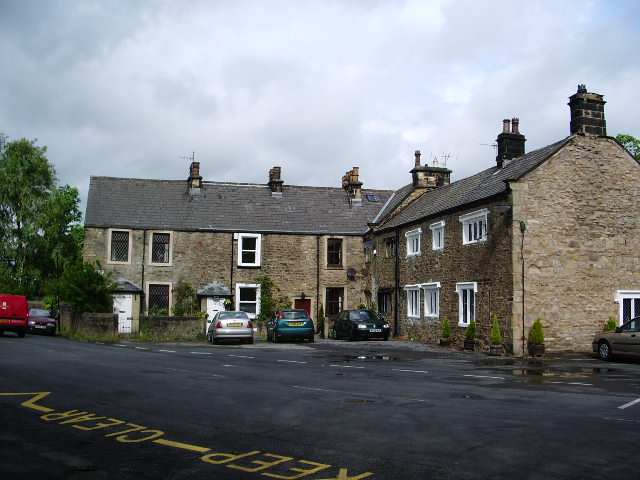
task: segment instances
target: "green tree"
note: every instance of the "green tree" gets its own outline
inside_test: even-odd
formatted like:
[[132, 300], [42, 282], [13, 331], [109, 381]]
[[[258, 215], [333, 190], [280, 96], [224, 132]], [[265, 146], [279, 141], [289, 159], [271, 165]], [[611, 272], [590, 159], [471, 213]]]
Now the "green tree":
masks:
[[6, 136], [0, 135], [0, 230], [0, 289], [7, 292], [23, 294], [33, 298], [44, 295], [47, 281], [58, 277], [65, 264], [77, 262], [81, 255], [82, 228], [79, 224], [81, 216], [77, 189], [66, 185], [57, 188], [55, 170], [46, 157], [46, 147], [37, 146], [35, 142], [24, 139], [5, 143]]
[[494, 314], [492, 327], [490, 335], [490, 340], [492, 345], [501, 345], [502, 343], [502, 336], [500, 330], [498, 319], [497, 315], [495, 315]]
[[112, 312], [113, 302], [112, 294], [115, 290], [116, 286], [112, 281], [110, 272], [106, 274], [99, 263], [78, 262], [78, 263], [68, 266], [61, 277], [60, 286], [60, 298], [62, 302], [69, 304], [78, 312], [89, 313], [87, 312], [105, 313]]
[[181, 279], [173, 290], [175, 304], [172, 310], [175, 316], [194, 316], [198, 311], [198, 304], [196, 292], [192, 285], [186, 282]]
[[627, 134], [619, 134], [614, 138], [620, 143], [638, 160], [640, 161], [640, 140], [639, 140], [632, 136]]

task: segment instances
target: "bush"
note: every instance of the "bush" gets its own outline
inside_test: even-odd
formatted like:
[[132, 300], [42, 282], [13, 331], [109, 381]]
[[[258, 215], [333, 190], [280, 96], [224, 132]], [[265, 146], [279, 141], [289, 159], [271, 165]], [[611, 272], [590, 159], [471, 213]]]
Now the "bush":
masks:
[[477, 325], [475, 320], [472, 320], [467, 328], [465, 332], [465, 339], [470, 340], [475, 340], [477, 335]]
[[501, 345], [502, 343], [502, 338], [499, 325], [498, 318], [499, 317], [495, 316], [493, 318], [493, 323], [490, 336], [490, 340], [492, 345]]
[[617, 326], [617, 322], [615, 318], [611, 316], [610, 316], [607, 322], [605, 327], [605, 331], [613, 331], [615, 330]]
[[538, 316], [535, 321], [530, 332], [529, 339], [529, 343], [536, 345], [544, 345], [544, 331], [542, 325], [541, 320]]
[[447, 316], [446, 315], [443, 319], [441, 329], [441, 337], [444, 338], [450, 338], [451, 336], [451, 329], [450, 322]]

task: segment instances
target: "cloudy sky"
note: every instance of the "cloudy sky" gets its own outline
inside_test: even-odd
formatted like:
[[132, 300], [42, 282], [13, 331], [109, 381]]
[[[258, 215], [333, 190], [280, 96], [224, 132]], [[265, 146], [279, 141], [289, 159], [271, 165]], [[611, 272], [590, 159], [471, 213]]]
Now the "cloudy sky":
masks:
[[358, 165], [365, 188], [397, 188], [409, 182], [414, 150], [422, 150], [423, 164], [436, 158], [453, 170], [454, 181], [494, 165], [494, 144], [504, 118], [519, 117], [528, 152], [569, 135], [568, 99], [583, 82], [589, 91], [605, 95], [608, 134], [628, 133], [640, 138], [640, 54], [640, 1], [499, 0], [263, 0], [154, 1], [132, 0], [0, 0], [0, 130], [11, 139], [28, 138], [48, 147], [48, 157], [58, 173], [59, 183], [78, 187], [84, 206], [90, 175], [185, 180], [193, 151], [205, 180], [266, 183], [270, 167], [281, 166], [285, 184], [339, 186], [344, 172]]

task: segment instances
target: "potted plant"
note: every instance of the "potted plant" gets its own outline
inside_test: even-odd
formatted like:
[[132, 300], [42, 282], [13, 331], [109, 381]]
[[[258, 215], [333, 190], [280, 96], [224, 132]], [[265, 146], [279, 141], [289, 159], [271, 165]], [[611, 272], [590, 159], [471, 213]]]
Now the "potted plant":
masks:
[[473, 351], [475, 348], [475, 341], [477, 334], [477, 326], [475, 320], [471, 320], [465, 332], [464, 346], [464, 350], [469, 350]]
[[449, 320], [446, 315], [443, 319], [441, 329], [441, 337], [439, 341], [440, 346], [451, 346], [451, 328]]
[[502, 338], [499, 325], [498, 317], [494, 314], [492, 327], [490, 337], [490, 350], [489, 354], [493, 356], [501, 356], [504, 352], [504, 348], [502, 344]]
[[534, 322], [529, 335], [528, 350], [530, 356], [540, 356], [544, 355], [545, 351], [544, 338], [544, 331], [542, 325], [541, 320], [538, 316]]
[[609, 316], [608, 320], [605, 327], [605, 331], [615, 331], [616, 327], [618, 326], [616, 320], [613, 316]]

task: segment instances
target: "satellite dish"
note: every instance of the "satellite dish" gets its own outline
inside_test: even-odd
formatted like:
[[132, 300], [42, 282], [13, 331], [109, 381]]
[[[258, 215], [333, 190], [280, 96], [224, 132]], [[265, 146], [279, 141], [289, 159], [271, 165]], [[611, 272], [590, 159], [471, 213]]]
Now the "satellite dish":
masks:
[[352, 280], [355, 278], [356, 274], [356, 270], [353, 268], [348, 268], [346, 272], [347, 277]]
[[366, 249], [370, 250], [374, 248], [374, 242], [372, 241], [366, 241], [364, 244], [365, 249]]

